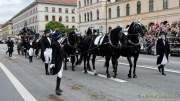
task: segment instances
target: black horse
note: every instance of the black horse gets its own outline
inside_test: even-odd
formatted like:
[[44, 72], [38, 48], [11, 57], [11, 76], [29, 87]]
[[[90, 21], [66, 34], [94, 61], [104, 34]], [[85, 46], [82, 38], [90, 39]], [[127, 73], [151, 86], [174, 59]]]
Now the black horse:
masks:
[[[92, 54], [92, 62], [94, 74], [97, 75], [95, 66], [95, 62], [96, 56], [105, 56], [106, 62], [105, 62], [107, 78], [110, 78], [109, 69], [109, 62], [111, 58], [113, 68], [117, 68], [117, 60], [120, 55], [117, 54], [120, 47], [121, 46], [119, 42], [120, 42], [120, 38], [121, 38], [123, 34], [122, 32], [122, 28], [120, 27], [116, 27], [118, 28], [113, 29], [109, 35], [93, 35], [92, 30], [89, 28], [87, 32], [87, 36], [82, 40], [80, 49], [81, 49], [81, 61], [83, 57], [84, 63], [84, 72], [87, 73], [87, 69], [91, 71], [90, 63], [89, 62], [91, 56]], [[115, 71], [114, 72], [114, 78], [117, 75]]]
[[[139, 38], [144, 36], [144, 33], [147, 31], [144, 25], [139, 22], [132, 22], [128, 30], [128, 35], [126, 36], [127, 35], [123, 35], [120, 41], [121, 41], [122, 46], [118, 52], [120, 53], [118, 54], [124, 57], [127, 57], [127, 59], [129, 63], [130, 68], [128, 76], [130, 78], [132, 78], [132, 67], [134, 67], [133, 72], [133, 78], [137, 78], [136, 71], [136, 66], [140, 52], [140, 43]], [[116, 70], [114, 70], [117, 74], [117, 68], [113, 68]], [[134, 59], [133, 63], [131, 59], [133, 57]]]
[[65, 45], [63, 47], [63, 49], [65, 53], [65, 70], [67, 70], [67, 66], [68, 58], [69, 56], [71, 60], [70, 59], [72, 66], [72, 71], [75, 71], [75, 60], [77, 63], [78, 59], [78, 56], [77, 53], [78, 55], [77, 51], [78, 53], [77, 46], [79, 44], [81, 37], [82, 36], [80, 36], [73, 31], [69, 33], [68, 32], [67, 36], [62, 37], [61, 40], [61, 44]]

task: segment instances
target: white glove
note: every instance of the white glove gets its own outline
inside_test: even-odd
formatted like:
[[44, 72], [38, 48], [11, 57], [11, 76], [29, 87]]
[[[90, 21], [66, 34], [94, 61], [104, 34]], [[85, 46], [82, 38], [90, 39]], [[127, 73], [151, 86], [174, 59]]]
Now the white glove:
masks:
[[50, 64], [50, 68], [56, 67], [55, 66], [55, 64]]

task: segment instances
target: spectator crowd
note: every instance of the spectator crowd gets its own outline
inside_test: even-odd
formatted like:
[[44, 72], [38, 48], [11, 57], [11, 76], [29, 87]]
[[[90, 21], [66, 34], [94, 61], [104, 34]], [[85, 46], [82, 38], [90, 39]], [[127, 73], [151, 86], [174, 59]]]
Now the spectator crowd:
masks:
[[[153, 54], [151, 53], [153, 50], [154, 48], [155, 50], [155, 45], [158, 38], [160, 34], [162, 34], [166, 35], [167, 38], [170, 43], [170, 44], [175, 46], [180, 45], [180, 21], [177, 21], [170, 24], [168, 21], [164, 21], [164, 22], [159, 23], [161, 24], [155, 23], [150, 23], [148, 27], [148, 31], [145, 35], [144, 39], [142, 39], [143, 43], [142, 47], [141, 49], [145, 51], [149, 54]], [[152, 53], [154, 54], [156, 53]]]

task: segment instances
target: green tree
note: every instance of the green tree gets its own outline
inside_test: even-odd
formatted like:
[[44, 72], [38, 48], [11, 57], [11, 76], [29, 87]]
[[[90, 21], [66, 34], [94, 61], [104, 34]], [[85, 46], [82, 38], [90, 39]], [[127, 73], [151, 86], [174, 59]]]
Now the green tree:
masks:
[[68, 33], [76, 30], [75, 28], [67, 28], [61, 23], [54, 21], [50, 21], [50, 22], [46, 24], [46, 29], [47, 29], [57, 30], [64, 33]]
[[66, 32], [66, 30], [65, 26], [61, 23], [54, 21], [50, 21], [50, 22], [46, 24], [46, 29], [48, 29], [57, 30], [62, 32]]

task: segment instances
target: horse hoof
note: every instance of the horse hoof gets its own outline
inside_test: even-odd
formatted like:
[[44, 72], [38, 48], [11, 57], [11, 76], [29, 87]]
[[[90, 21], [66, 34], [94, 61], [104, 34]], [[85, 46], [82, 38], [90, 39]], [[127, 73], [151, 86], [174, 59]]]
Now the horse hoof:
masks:
[[133, 78], [137, 78], [137, 75], [133, 75]]
[[113, 78], [116, 78], [118, 76], [114, 75]]
[[83, 72], [86, 74], [89, 72], [85, 71]]
[[76, 69], [72, 69], [73, 73], [75, 70]]
[[64, 68], [64, 70], [69, 70], [66, 68]]
[[97, 76], [99, 74], [95, 73], [94, 75]]
[[132, 78], [133, 77], [129, 74], [128, 73], [128, 78]]
[[88, 69], [88, 71], [92, 71], [92, 69]]
[[107, 78], [111, 78], [111, 77], [108, 73]]

